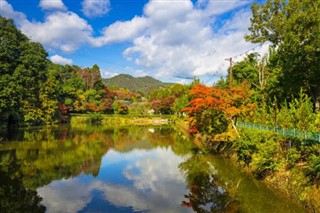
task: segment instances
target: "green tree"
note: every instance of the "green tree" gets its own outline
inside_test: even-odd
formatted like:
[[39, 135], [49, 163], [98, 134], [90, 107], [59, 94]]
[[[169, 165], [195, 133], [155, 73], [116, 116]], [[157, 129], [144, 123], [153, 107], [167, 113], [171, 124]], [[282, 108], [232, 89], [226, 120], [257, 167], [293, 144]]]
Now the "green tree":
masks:
[[43, 114], [41, 109], [42, 105], [40, 98], [41, 88], [44, 82], [46, 82], [48, 78], [47, 67], [48, 66], [47, 53], [44, 49], [41, 44], [32, 42], [15, 27], [12, 20], [0, 17], [0, 36], [1, 40], [0, 51], [0, 57], [1, 63], [0, 68], [0, 113], [4, 120], [8, 119], [13, 113], [26, 122], [32, 124], [37, 124], [43, 122]]
[[237, 84], [241, 83], [245, 81], [249, 82], [253, 88], [258, 89], [262, 88], [259, 79], [259, 63], [260, 63], [258, 58], [259, 54], [255, 52], [256, 53], [251, 53], [246, 56], [243, 60], [236, 63], [235, 64], [232, 69], [233, 69], [233, 79], [235, 84]]
[[270, 42], [272, 46], [277, 48], [276, 58], [281, 68], [281, 72], [278, 76], [278, 84], [275, 86], [281, 88], [280, 95], [282, 99], [286, 98], [297, 97], [302, 87], [310, 96], [319, 110], [320, 96], [320, 77], [319, 73], [320, 55], [320, 13], [319, 11], [320, 1], [306, 0], [268, 0], [263, 4], [255, 3], [252, 6], [253, 17], [249, 29], [251, 34], [245, 36], [246, 40], [255, 43], [259, 43]]
[[48, 77], [46, 81], [41, 85], [40, 94], [39, 96], [41, 104], [41, 109], [43, 113], [43, 115], [42, 120], [46, 123], [51, 123], [55, 122], [57, 117], [58, 103], [58, 96], [60, 88], [60, 83], [58, 79], [58, 73], [55, 65], [54, 64], [50, 64], [48, 71]]

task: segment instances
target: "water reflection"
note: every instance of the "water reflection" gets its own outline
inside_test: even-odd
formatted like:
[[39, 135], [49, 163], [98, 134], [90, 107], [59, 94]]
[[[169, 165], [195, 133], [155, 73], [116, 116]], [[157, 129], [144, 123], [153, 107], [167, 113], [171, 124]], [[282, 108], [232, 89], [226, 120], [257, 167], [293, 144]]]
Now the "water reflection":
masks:
[[[175, 156], [170, 148], [157, 148], [149, 151], [143, 150], [134, 150], [125, 154], [119, 152], [112, 149], [103, 157], [99, 175], [95, 179], [91, 176], [81, 175], [71, 179], [60, 181], [55, 181], [44, 187], [39, 188], [38, 192], [44, 199], [44, 203], [47, 207], [49, 212], [61, 212], [65, 211], [70, 212], [86, 211], [93, 212], [99, 210], [97, 204], [97, 200], [107, 201], [103, 205], [103, 209], [111, 212], [113, 211], [118, 212], [118, 208], [126, 212], [134, 211], [163, 212], [188, 212], [180, 206], [181, 196], [186, 192], [184, 180], [177, 166], [183, 161], [183, 157]], [[167, 161], [168, 157], [172, 158]]]
[[[190, 212], [180, 206], [181, 196], [186, 192], [185, 181], [178, 168], [179, 164], [184, 161], [187, 150], [192, 144], [186, 143], [187, 139], [184, 135], [169, 127], [152, 128], [154, 127], [108, 128], [99, 126], [94, 128], [80, 126], [71, 128], [63, 125], [61, 128], [24, 130], [17, 132], [18, 137], [8, 136], [5, 141], [0, 144], [1, 172], [11, 163], [4, 160], [7, 156], [20, 165], [18, 169], [21, 175], [10, 184], [21, 183], [24, 189], [32, 189], [38, 201], [40, 207], [46, 206], [48, 212], [89, 212], [93, 211], [126, 212], [139, 211], [161, 212], [165, 211], [182, 212]], [[20, 199], [11, 199], [12, 205]]]
[[38, 195], [36, 190], [25, 188], [21, 180], [22, 180], [23, 173], [21, 171], [21, 164], [14, 158], [12, 158], [14, 151], [7, 151], [1, 154], [0, 171], [0, 212], [33, 212], [38, 213], [45, 212], [46, 209], [44, 205], [41, 204], [42, 198]]
[[[200, 152], [190, 141], [186, 135], [172, 127], [121, 127], [117, 128], [101, 126], [58, 126], [60, 127], [16, 131], [15, 136], [8, 134], [0, 137], [5, 138], [0, 144], [0, 212], [27, 212], [174, 212], [271, 212], [259, 210], [259, 205], [274, 212], [284, 212], [285, 207], [290, 204], [281, 205], [283, 201], [262, 187], [256, 187], [255, 182], [239, 173], [237, 169], [214, 157]], [[268, 196], [273, 196], [274, 207], [268, 209], [268, 201], [265, 206], [262, 199]], [[258, 192], [253, 196], [262, 200], [257, 202], [252, 202], [252, 192]]]
[[[216, 212], [237, 212], [239, 207], [238, 203], [235, 198], [235, 193], [231, 194], [225, 189], [226, 185], [217, 178], [217, 174], [218, 172], [211, 163], [210, 157], [200, 152], [191, 156], [188, 160], [184, 162], [179, 165], [180, 169], [184, 172], [188, 185], [189, 193], [185, 195], [186, 200], [182, 201], [182, 205], [193, 209], [194, 211], [203, 213]], [[237, 190], [233, 190], [230, 192], [234, 192]]]

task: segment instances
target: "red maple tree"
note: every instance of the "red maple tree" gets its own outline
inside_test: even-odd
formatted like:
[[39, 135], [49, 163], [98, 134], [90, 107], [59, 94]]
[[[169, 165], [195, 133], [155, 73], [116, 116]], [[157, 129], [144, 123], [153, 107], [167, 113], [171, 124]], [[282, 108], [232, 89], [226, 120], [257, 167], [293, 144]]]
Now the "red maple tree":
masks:
[[[192, 133], [196, 133], [200, 131], [204, 121], [205, 113], [211, 112], [211, 116], [212, 115], [210, 119], [214, 119], [212, 116], [216, 116], [218, 120], [218, 118], [227, 120], [229, 125], [230, 123], [238, 135], [238, 133], [235, 124], [235, 118], [240, 115], [245, 113], [251, 110], [255, 106], [250, 101], [249, 91], [245, 89], [237, 87], [234, 87], [226, 89], [222, 89], [214, 87], [208, 87], [204, 85], [200, 84], [196, 84], [190, 91], [192, 98], [190, 102], [188, 107], [183, 110], [188, 113], [188, 114], [191, 119], [190, 124], [190, 130]], [[214, 125], [209, 122], [205, 125]], [[215, 123], [221, 123], [219, 120]], [[212, 126], [208, 128], [213, 128]], [[207, 116], [208, 119], [210, 116]]]

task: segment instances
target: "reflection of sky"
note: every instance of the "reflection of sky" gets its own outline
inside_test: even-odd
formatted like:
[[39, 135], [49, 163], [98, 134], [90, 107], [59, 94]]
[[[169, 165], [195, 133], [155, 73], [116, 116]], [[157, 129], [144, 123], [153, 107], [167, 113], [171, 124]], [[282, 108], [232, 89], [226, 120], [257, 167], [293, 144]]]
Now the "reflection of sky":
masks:
[[42, 203], [46, 206], [48, 212], [186, 212], [191, 210], [180, 206], [184, 195], [188, 193], [185, 182], [178, 168], [178, 166], [184, 159], [174, 154], [170, 148], [156, 148], [152, 150], [139, 150], [137, 149], [127, 153], [121, 153], [111, 150], [103, 157], [99, 175], [95, 178], [90, 175], [80, 175], [74, 178], [65, 180], [54, 181], [48, 185], [38, 189], [38, 193], [43, 199]]

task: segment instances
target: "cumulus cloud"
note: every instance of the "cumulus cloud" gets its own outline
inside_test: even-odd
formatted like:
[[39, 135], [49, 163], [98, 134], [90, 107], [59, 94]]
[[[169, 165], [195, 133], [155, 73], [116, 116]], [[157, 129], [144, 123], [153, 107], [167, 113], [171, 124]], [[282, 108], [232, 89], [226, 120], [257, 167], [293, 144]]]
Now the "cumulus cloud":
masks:
[[134, 72], [135, 76], [142, 77], [149, 75], [148, 74], [146, 71], [142, 70], [135, 70]]
[[105, 15], [109, 12], [110, 8], [110, 1], [108, 0], [83, 0], [81, 4], [82, 4], [82, 11], [84, 15], [90, 18], [99, 17], [101, 17]]
[[50, 60], [54, 63], [64, 65], [69, 64], [69, 65], [73, 64], [73, 63], [72, 59], [68, 59], [58, 55], [54, 55], [50, 57]]
[[120, 74], [114, 71], [106, 70], [104, 71], [102, 71], [102, 76], [105, 78], [111, 78]]
[[15, 11], [10, 4], [6, 1], [0, 0], [0, 14], [5, 17], [14, 19], [18, 26], [20, 27], [21, 31], [34, 41], [40, 42], [48, 48], [51, 49], [58, 49], [64, 52], [73, 52], [83, 45], [91, 42], [92, 38], [93, 29], [87, 22], [87, 21], [80, 17], [76, 13], [65, 11], [60, 11], [65, 7], [61, 1], [41, 1], [40, 6], [47, 9], [60, 9], [60, 10], [45, 14], [45, 20], [41, 22], [34, 21], [30, 22], [23, 13]]
[[93, 31], [91, 26], [87, 22], [87, 21], [81, 18], [76, 14], [72, 12], [57, 12], [47, 15], [44, 22], [26, 22], [21, 26], [21, 30], [26, 34], [33, 40], [40, 42], [46, 46], [52, 48], [59, 49], [65, 52], [73, 52], [83, 44], [88, 43], [92, 36]]
[[178, 81], [175, 83], [185, 85], [190, 84], [191, 80], [185, 79], [183, 79]]
[[63, 0], [40, 0], [39, 6], [44, 10], [67, 10], [67, 9], [63, 2], [61, 1]]
[[191, 1], [187, 0], [179, 1], [157, 1], [153, 0], [148, 3], [144, 9], [145, 29], [141, 35], [133, 39], [133, 45], [124, 51], [124, 55], [131, 60], [133, 59], [136, 64], [156, 73], [156, 77], [169, 76], [200, 76], [208, 74], [215, 74], [222, 75], [226, 73], [227, 67], [222, 70], [221, 65], [226, 63], [224, 58], [236, 55], [245, 50], [253, 46], [244, 41], [243, 37], [247, 30], [251, 14], [248, 10], [241, 10], [231, 15], [231, 19], [222, 23], [216, 23], [217, 17], [234, 9], [239, 8], [250, 2], [244, 1], [239, 2], [235, 1], [221, 2], [223, 1], [200, 1], [194, 6]]
[[[210, 75], [226, 75], [228, 64], [225, 58], [236, 56], [255, 46], [244, 41], [244, 36], [250, 23], [251, 12], [248, 6], [251, 1], [220, 1], [198, 0], [195, 4], [190, 0], [168, 1], [151, 0], [145, 5], [141, 16], [136, 16], [129, 20], [116, 22], [107, 26], [100, 31], [100, 36], [93, 37], [93, 30], [86, 20], [71, 12], [61, 11], [55, 11], [46, 14], [44, 22], [29, 22], [23, 13], [16, 12], [6, 1], [0, 0], [2, 6], [1, 13], [8, 17], [13, 18], [20, 23], [22, 31], [34, 40], [42, 43], [47, 47], [61, 50], [65, 52], [72, 52], [84, 45], [99, 47], [116, 43], [129, 42], [130, 46], [123, 50], [123, 56], [137, 65], [150, 75], [160, 78], [172, 76], [188, 77]], [[83, 0], [82, 5], [82, 11], [88, 17], [95, 17], [105, 15], [110, 9], [110, 1], [103, 1]], [[56, 7], [63, 5], [62, 1], [56, 1]]]
[[106, 44], [114, 43], [118, 42], [129, 41], [133, 39], [139, 35], [146, 27], [147, 25], [147, 21], [145, 18], [139, 17], [135, 17], [131, 20], [122, 22], [118, 21], [107, 27], [102, 30], [103, 35], [97, 38], [92, 38], [91, 43], [95, 46], [102, 46]]
[[213, 0], [211, 1], [207, 1], [205, 9], [205, 13], [212, 16], [212, 15], [216, 15], [215, 16], [223, 14], [230, 11], [248, 4], [252, 2], [248, 0], [236, 1], [217, 1]]
[[5, 0], [0, 0], [0, 15], [4, 17], [10, 18], [15, 20], [17, 24], [21, 25], [26, 19], [26, 17], [23, 13], [14, 11], [13, 7]]

